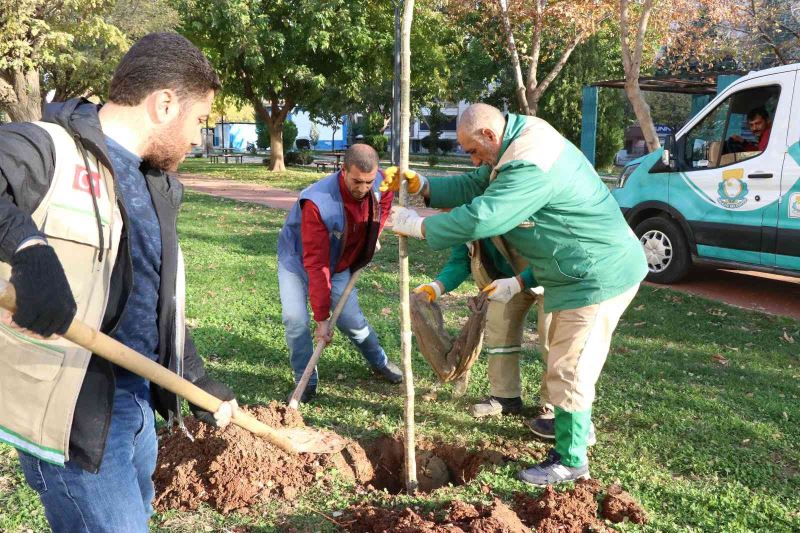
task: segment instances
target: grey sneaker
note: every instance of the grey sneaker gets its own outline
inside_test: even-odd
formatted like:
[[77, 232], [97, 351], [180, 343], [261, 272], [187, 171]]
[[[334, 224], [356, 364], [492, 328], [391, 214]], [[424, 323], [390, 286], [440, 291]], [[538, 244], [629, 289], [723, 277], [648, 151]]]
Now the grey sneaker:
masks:
[[551, 449], [546, 459], [540, 464], [526, 470], [522, 470], [519, 474], [519, 479], [535, 486], [543, 486], [577, 480], [590, 478], [588, 463], [578, 467], [570, 467], [562, 464], [560, 455], [553, 449]]
[[373, 368], [373, 373], [382, 377], [387, 381], [393, 384], [399, 384], [403, 382], [403, 375], [401, 369], [396, 364], [389, 360], [388, 359], [385, 366], [381, 368]]
[[[530, 429], [536, 436], [548, 440], [555, 440], [554, 418], [550, 418], [536, 417], [538, 418], [529, 419], [524, 421], [524, 425]], [[595, 425], [592, 422], [587, 440], [587, 446], [594, 446], [596, 443]]]
[[492, 416], [514, 414], [519, 414], [522, 410], [523, 404], [520, 397], [510, 398], [503, 398], [491, 396], [480, 403], [474, 404], [469, 408], [470, 415], [476, 418], [480, 418], [488, 416]]

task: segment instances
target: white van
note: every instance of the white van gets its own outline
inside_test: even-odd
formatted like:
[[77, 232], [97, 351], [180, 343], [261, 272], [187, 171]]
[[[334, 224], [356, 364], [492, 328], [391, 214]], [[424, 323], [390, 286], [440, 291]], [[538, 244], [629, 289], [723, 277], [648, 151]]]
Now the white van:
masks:
[[710, 262], [725, 267], [800, 275], [800, 63], [751, 73], [737, 80], [719, 94], [660, 149], [628, 165], [621, 175], [613, 194], [645, 249], [649, 267], [648, 280], [659, 283], [672, 283], [684, 277], [694, 262]]

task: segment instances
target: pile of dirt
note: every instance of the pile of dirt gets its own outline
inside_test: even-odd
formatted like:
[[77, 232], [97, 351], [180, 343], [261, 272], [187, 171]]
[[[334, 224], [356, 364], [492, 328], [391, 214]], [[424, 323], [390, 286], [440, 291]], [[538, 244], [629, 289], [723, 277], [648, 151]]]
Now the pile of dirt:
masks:
[[[558, 493], [549, 485], [541, 495], [535, 498], [527, 494], [519, 493], [515, 495], [513, 509], [497, 499], [489, 506], [471, 505], [456, 500], [443, 512], [420, 513], [408, 508], [383, 508], [366, 505], [354, 506], [342, 524], [347, 531], [362, 533], [390, 531], [408, 532], [417, 531], [425, 533], [456, 532], [504, 533], [536, 531], [546, 533], [582, 533], [588, 531], [605, 532], [610, 531], [603, 519], [618, 523], [627, 519], [640, 525], [648, 521], [645, 512], [619, 485], [612, 485], [605, 489], [597, 480], [578, 481], [573, 489]], [[598, 499], [603, 492], [607, 493], [599, 506]]]
[[355, 507], [351, 512], [349, 520], [343, 523], [345, 530], [354, 533], [382, 533], [389, 530], [395, 533], [410, 533], [415, 532], [432, 533], [529, 533], [531, 530], [523, 524], [515, 513], [499, 499], [495, 499], [493, 503], [487, 506], [476, 506], [459, 501], [454, 501], [445, 513], [444, 517], [439, 518], [432, 512], [421, 514], [409, 508], [399, 509], [389, 509], [370, 506]]
[[616, 523], [621, 522], [627, 518], [632, 522], [638, 524], [645, 524], [647, 521], [647, 515], [643, 508], [626, 492], [617, 484], [611, 484], [607, 490], [607, 495], [603, 502], [601, 513], [604, 518]]
[[594, 496], [603, 489], [597, 480], [578, 481], [573, 489], [563, 492], [556, 492], [552, 486], [547, 486], [543, 494], [536, 498], [530, 496], [526, 494], [517, 494], [515, 498], [515, 509], [524, 522], [535, 525], [537, 531], [542, 533], [569, 532], [580, 533], [587, 530], [596, 531], [606, 531], [605, 525], [602, 520], [598, 518], [598, 504]]
[[[608, 531], [602, 519], [607, 519], [615, 523], [622, 522], [626, 519], [638, 524], [644, 524], [647, 520], [646, 512], [619, 485], [613, 484], [606, 489], [596, 480], [583, 480], [577, 482], [574, 488], [563, 492], [557, 492], [549, 485], [539, 497], [534, 498], [526, 494], [516, 494], [515, 499], [515, 510], [524, 523], [535, 527], [537, 531], [542, 533], [569, 532], [580, 533], [584, 531]], [[604, 490], [606, 494], [602, 501], [602, 508], [599, 509], [597, 498]]]
[[[333, 455], [289, 454], [244, 429], [232, 425], [224, 430], [217, 430], [188, 416], [186, 426], [194, 441], [179, 431], [161, 434], [158, 462], [154, 477], [157, 496], [154, 505], [160, 510], [171, 509], [194, 510], [204, 501], [223, 514], [234, 510], [245, 511], [252, 505], [271, 499], [294, 500], [300, 491], [312, 485], [318, 473], [333, 464], [347, 463], [346, 454], [355, 465], [348, 467], [355, 480], [361, 482], [363, 476], [354, 474], [369, 470], [370, 464], [360, 446], [353, 442], [342, 453]], [[273, 427], [302, 427], [304, 423], [298, 411], [291, 410], [273, 401], [270, 405], [244, 409], [263, 423]], [[360, 462], [351, 457], [361, 457]]]
[[[341, 453], [327, 455], [289, 454], [236, 425], [219, 431], [188, 416], [185, 424], [194, 441], [179, 431], [161, 433], [158, 463], [154, 477], [157, 494], [154, 506], [161, 511], [168, 509], [193, 510], [204, 502], [223, 514], [233, 511], [247, 512], [249, 507], [273, 499], [292, 501], [304, 490], [313, 485], [325, 471], [335, 467], [341, 476], [357, 485], [370, 489], [399, 493], [404, 490], [404, 445], [400, 438], [388, 436], [363, 444], [351, 441]], [[503, 464], [508, 459], [496, 450], [473, 450], [453, 445], [419, 442], [417, 452], [417, 475], [420, 492], [429, 492], [450, 484], [461, 485], [470, 482], [484, 466]], [[244, 409], [260, 421], [272, 427], [303, 427], [301, 414], [273, 401], [270, 405]]]

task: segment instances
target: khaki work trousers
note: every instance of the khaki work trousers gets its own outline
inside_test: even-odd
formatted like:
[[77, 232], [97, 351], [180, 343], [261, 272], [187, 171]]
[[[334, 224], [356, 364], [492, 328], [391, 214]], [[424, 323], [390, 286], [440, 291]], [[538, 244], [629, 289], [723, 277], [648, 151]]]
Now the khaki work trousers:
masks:
[[[524, 332], [528, 312], [533, 305], [537, 304], [537, 329], [539, 336], [539, 347], [542, 354], [543, 361], [547, 361], [548, 342], [547, 337], [551, 314], [544, 313], [543, 296], [537, 296], [526, 290], [516, 295], [506, 304], [490, 301], [487, 315], [484, 341], [488, 358], [488, 377], [490, 384], [490, 394], [495, 397], [506, 398], [521, 397], [520, 358]], [[541, 384], [541, 398], [548, 397], [544, 378]]]
[[590, 409], [595, 397], [595, 386], [607, 357], [613, 333], [622, 315], [637, 293], [639, 286], [638, 284], [620, 295], [600, 303], [579, 308], [553, 312], [548, 334], [549, 348], [546, 352], [546, 373], [543, 385], [543, 391], [547, 396], [547, 400], [555, 406], [569, 412], [582, 412]]

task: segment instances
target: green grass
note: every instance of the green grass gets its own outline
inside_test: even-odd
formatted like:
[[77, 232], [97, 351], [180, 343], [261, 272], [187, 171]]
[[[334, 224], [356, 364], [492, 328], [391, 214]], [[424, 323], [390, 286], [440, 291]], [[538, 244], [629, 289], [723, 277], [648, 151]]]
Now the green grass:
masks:
[[[619, 527], [626, 531], [800, 531], [800, 391], [799, 322], [742, 310], [664, 289], [643, 287], [621, 322], [600, 382], [594, 411], [599, 442], [590, 452], [592, 474], [605, 483], [620, 481], [647, 510], [652, 521], [642, 529], [628, 524]], [[276, 237], [286, 213], [190, 193], [181, 214], [180, 229], [188, 271], [188, 314], [198, 346], [212, 374], [232, 385], [242, 404], [284, 399], [293, 386], [281, 324], [276, 269]], [[486, 361], [481, 357], [475, 367], [468, 396], [455, 401], [446, 387], [435, 403], [417, 403], [416, 416], [419, 436], [477, 446], [502, 440], [522, 450], [522, 461], [483, 474], [467, 486], [441, 490], [421, 498], [401, 497], [400, 501], [426, 506], [440, 505], [451, 499], [486, 500], [479, 488], [485, 483], [506, 500], [513, 491], [538, 492], [517, 481], [515, 473], [547, 448], [527, 432], [518, 417], [475, 421], [466, 414], [467, 405], [487, 394]], [[402, 427], [402, 388], [375, 381], [357, 353], [338, 335], [322, 358], [319, 401], [302, 409], [307, 422], [357, 439], [396, 433]], [[155, 517], [153, 526], [160, 531], [219, 531], [243, 524], [254, 525], [257, 531], [324, 530], [333, 526], [314, 511], [332, 514], [360, 498], [342, 481], [329, 490], [316, 485], [290, 510], [273, 503], [251, 515], [220, 516], [206, 508], [196, 513], [169, 513]], [[380, 252], [359, 283], [360, 302], [391, 358], [398, 360], [397, 240], [387, 233]], [[43, 530], [43, 514], [35, 496], [23, 483], [10, 448], [0, 446], [0, 531]], [[444, 262], [446, 254], [430, 252], [421, 242], [411, 242], [412, 285], [429, 281]], [[525, 402], [534, 402], [542, 369], [536, 353], [528, 346], [523, 362]], [[447, 299], [447, 318], [451, 327], [466, 315], [462, 299], [475, 290], [467, 284]], [[415, 354], [414, 369], [418, 395], [434, 383], [434, 376], [421, 356]], [[719, 354], [730, 362], [725, 366], [713, 360]]]
[[200, 158], [195, 159], [191, 158], [182, 162], [177, 172], [188, 174], [196, 174], [221, 179], [227, 179], [263, 185], [281, 189], [299, 191], [327, 174], [313, 169], [291, 167], [281, 172], [270, 172], [265, 164], [253, 163], [236, 164], [232, 163], [209, 163], [206, 159]]

